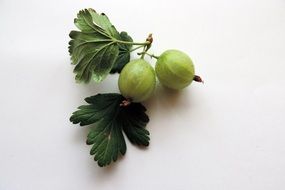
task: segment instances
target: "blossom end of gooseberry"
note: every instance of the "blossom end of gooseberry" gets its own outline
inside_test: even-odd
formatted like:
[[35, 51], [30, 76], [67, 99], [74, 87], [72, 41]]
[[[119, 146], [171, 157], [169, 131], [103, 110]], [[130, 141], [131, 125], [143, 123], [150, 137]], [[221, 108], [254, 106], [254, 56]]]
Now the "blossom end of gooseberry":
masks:
[[196, 83], [197, 82], [204, 84], [204, 80], [200, 77], [201, 76], [195, 75], [193, 79]]

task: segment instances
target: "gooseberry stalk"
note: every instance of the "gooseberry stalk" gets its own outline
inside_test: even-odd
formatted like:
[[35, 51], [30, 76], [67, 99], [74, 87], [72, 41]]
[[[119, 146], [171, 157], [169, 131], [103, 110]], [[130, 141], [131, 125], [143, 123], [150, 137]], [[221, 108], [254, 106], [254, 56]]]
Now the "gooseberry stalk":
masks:
[[160, 56], [156, 56], [156, 55], [145, 52], [141, 52], [136, 54], [140, 55], [144, 54], [147, 55], [152, 58], [158, 59], [159, 57]]
[[[131, 45], [138, 46], [134, 48], [129, 51], [130, 52], [132, 52], [138, 49], [143, 48], [143, 52], [146, 53], [150, 48], [153, 41], [152, 34], [149, 34], [148, 37], [147, 37], [145, 42], [135, 42], [125, 41], [113, 39], [114, 44], [115, 43], [118, 43]], [[140, 54], [143, 56], [141, 56], [142, 60], [144, 58], [144, 54]]]
[[132, 42], [126, 41], [116, 40], [113, 42], [125, 44], [136, 45], [141, 45], [145, 46], [150, 44], [150, 42], [148, 41], [140, 43], [141, 42]]

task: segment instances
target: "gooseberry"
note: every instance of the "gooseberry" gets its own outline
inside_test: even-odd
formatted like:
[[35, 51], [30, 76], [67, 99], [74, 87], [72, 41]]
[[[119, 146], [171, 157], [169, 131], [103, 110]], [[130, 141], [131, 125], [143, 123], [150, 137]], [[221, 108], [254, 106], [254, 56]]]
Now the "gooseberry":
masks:
[[119, 89], [121, 93], [125, 98], [129, 99], [133, 102], [139, 102], [143, 101], [147, 99], [152, 95], [156, 85], [156, 79], [155, 72], [153, 68], [149, 63], [142, 59], [137, 59], [131, 61], [125, 65], [120, 74], [118, 82]]
[[177, 90], [182, 89], [190, 85], [193, 80], [195, 76], [195, 71], [193, 63], [191, 59], [188, 55], [181, 51], [177, 50], [167, 50], [159, 56], [157, 62], [156, 61], [155, 71], [159, 80], [162, 85], [168, 87], [168, 88]]

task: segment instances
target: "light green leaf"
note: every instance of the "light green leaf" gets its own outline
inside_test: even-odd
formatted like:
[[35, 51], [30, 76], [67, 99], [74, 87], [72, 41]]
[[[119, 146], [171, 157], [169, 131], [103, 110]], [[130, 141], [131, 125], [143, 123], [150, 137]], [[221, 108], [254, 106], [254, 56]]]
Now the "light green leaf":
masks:
[[89, 8], [88, 10], [90, 13], [94, 22], [102, 28], [108, 35], [113, 37], [117, 39], [120, 39], [120, 35], [116, 29], [112, 24], [108, 18], [104, 13], [98, 14], [97, 14], [95, 10]]
[[71, 56], [72, 64], [76, 65], [74, 69], [75, 77], [78, 82], [82, 82], [89, 83], [92, 77], [96, 82], [101, 82], [108, 74], [112, 68], [119, 54], [119, 45], [115, 41], [121, 39], [120, 35], [115, 28], [110, 22], [105, 14], [101, 14], [96, 13], [93, 9], [87, 9], [79, 11], [76, 19], [74, 21], [75, 24], [80, 31], [71, 31], [69, 35], [71, 39], [69, 43], [69, 52]]

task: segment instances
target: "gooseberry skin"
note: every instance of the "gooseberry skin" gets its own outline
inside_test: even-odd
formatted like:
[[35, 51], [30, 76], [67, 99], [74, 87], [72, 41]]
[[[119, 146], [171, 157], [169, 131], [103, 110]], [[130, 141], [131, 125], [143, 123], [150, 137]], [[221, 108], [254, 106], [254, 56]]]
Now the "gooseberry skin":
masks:
[[118, 82], [119, 89], [121, 93], [125, 98], [129, 98], [132, 102], [141, 102], [147, 99], [153, 94], [156, 84], [156, 79], [155, 72], [153, 68], [149, 63], [142, 59], [137, 59], [131, 61], [125, 65], [120, 74]]
[[191, 84], [195, 75], [195, 71], [193, 63], [190, 57], [185, 53], [181, 51], [177, 50], [167, 50], [160, 55], [156, 63], [155, 70], [156, 73], [159, 80], [162, 85], [167, 87], [171, 89], [179, 90], [184, 88]]

